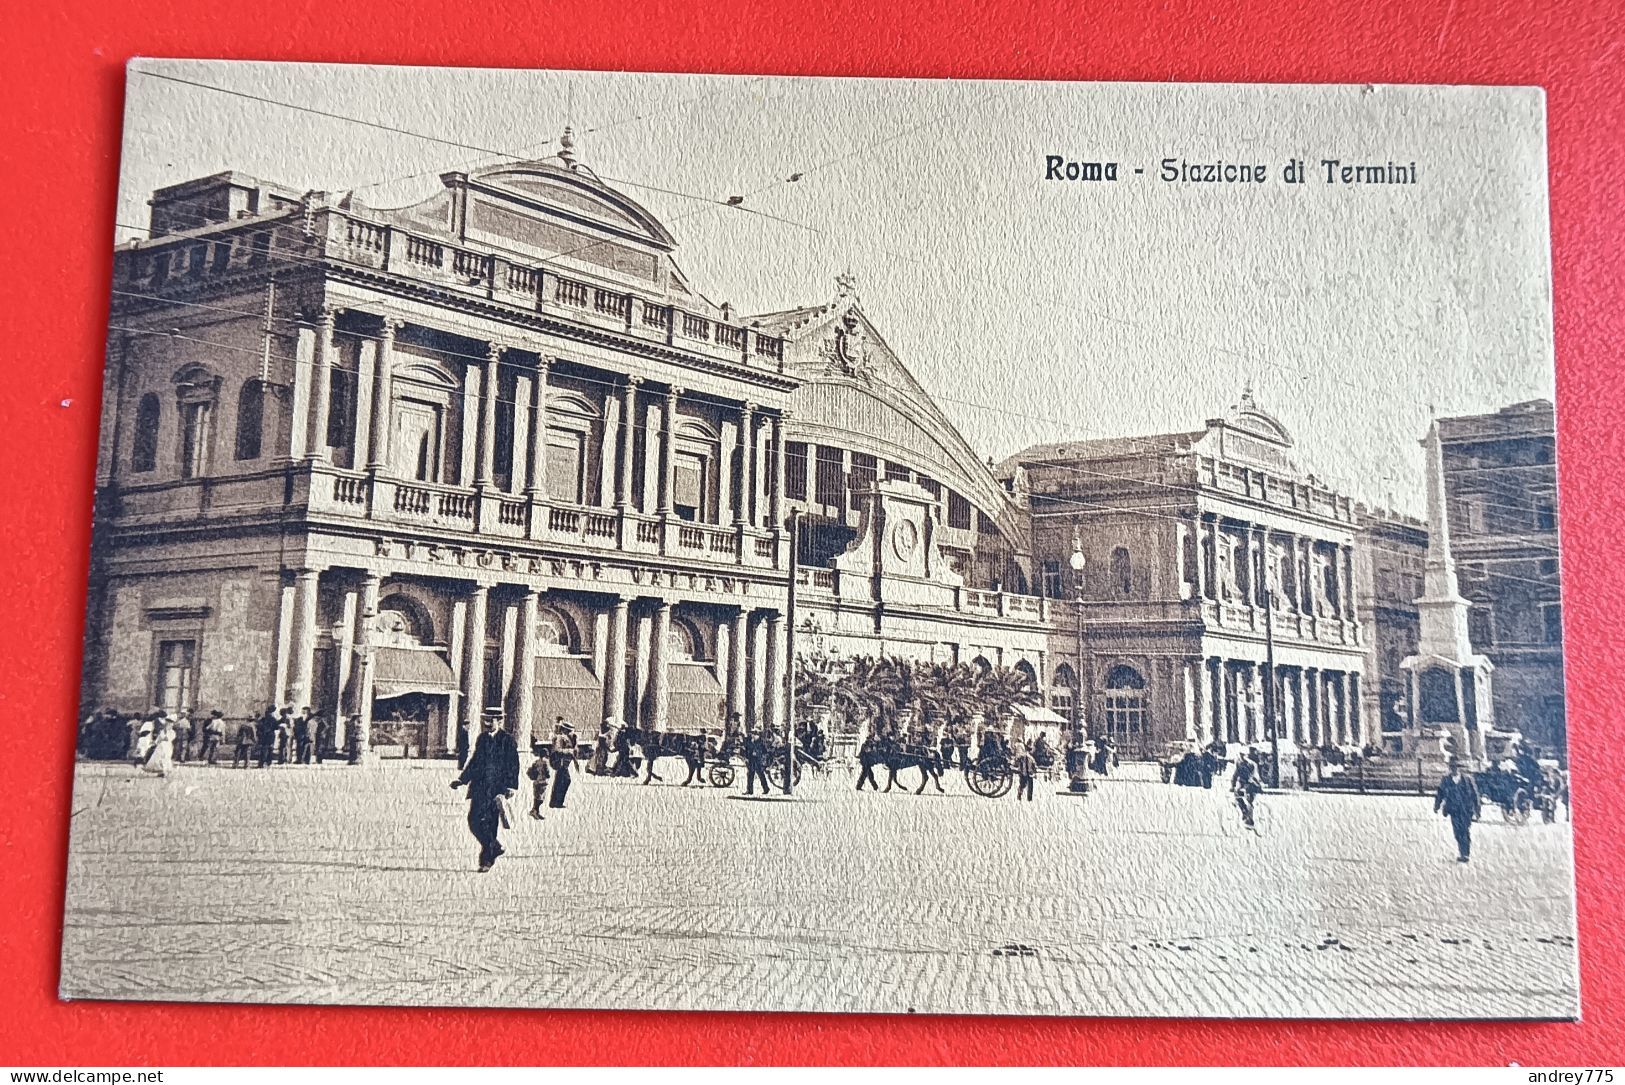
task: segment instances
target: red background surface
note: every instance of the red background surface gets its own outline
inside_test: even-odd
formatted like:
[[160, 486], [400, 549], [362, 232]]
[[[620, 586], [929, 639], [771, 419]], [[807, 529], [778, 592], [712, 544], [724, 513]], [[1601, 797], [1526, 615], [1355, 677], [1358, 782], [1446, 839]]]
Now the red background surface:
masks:
[[[0, 1063], [85, 1064], [584, 1062], [1308, 1062], [1599, 1065], [1625, 1055], [1621, 827], [1620, 669], [1625, 538], [1619, 516], [1622, 387], [1616, 373], [1625, 332], [1621, 238], [1625, 238], [1625, 14], [1617, 3], [1459, 0], [1064, 5], [1020, 0], [964, 4], [728, 0], [702, 9], [662, 0], [634, 5], [496, 0], [464, 5], [378, 0], [240, 4], [209, 0], [96, 0], [71, 6], [27, 0], [8, 7], [0, 131], [6, 199], [0, 214], [0, 356], [7, 362], [0, 402], [0, 553], [7, 589], [0, 593], [0, 849]], [[55, 998], [73, 734], [125, 60], [136, 55], [487, 66], [880, 76], [1128, 80], [1534, 84], [1548, 89], [1563, 546], [1584, 1024], [1344, 1024], [724, 1014], [631, 1014], [62, 1003]]]

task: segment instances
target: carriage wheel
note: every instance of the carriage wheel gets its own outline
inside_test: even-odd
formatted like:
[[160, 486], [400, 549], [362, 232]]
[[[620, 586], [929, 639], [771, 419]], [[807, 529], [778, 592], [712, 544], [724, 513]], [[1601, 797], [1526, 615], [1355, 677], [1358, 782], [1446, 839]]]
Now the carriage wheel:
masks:
[[[784, 771], [784, 759], [776, 756], [769, 765], [767, 771], [770, 782], [774, 788], [782, 791], [784, 787], [785, 776]], [[801, 765], [798, 760], [794, 765], [793, 782], [799, 786], [802, 776]]]
[[712, 786], [719, 788], [729, 788], [734, 784], [736, 777], [736, 771], [730, 763], [716, 763], [711, 766], [709, 772], [709, 781]]
[[1502, 809], [1504, 820], [1508, 823], [1515, 825], [1522, 825], [1527, 823], [1531, 810], [1531, 802], [1525, 790], [1519, 789]]
[[976, 794], [989, 798], [999, 798], [1006, 794], [1012, 786], [1012, 778], [1008, 767], [1002, 764], [992, 765], [984, 765], [977, 763], [968, 770], [967, 779], [971, 788]]

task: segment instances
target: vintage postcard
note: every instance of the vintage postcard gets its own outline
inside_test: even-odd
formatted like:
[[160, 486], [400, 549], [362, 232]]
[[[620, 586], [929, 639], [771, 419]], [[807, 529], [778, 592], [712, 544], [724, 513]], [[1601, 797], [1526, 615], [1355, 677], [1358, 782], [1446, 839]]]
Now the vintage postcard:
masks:
[[1572, 1019], [1579, 1014], [1560, 593], [1544, 102], [1538, 89], [1054, 84], [451, 70], [143, 60], [129, 65], [60, 984], [64, 998], [469, 1006], [1231, 1017]]

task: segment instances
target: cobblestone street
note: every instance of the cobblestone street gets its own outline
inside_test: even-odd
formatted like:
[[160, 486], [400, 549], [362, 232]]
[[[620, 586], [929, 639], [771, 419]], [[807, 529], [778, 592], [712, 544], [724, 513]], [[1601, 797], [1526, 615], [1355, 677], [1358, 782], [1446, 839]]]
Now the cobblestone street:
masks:
[[74, 806], [61, 992], [71, 998], [635, 1008], [1241, 1016], [1569, 1017], [1577, 1012], [1568, 825], [1506, 826], [1491, 807], [1475, 832], [1473, 863], [1457, 865], [1448, 825], [1425, 798], [1287, 794], [1262, 798], [1261, 837], [1244, 834], [1224, 791], [1167, 787], [1146, 779], [1110, 779], [1081, 801], [1041, 782], [1035, 803], [979, 799], [953, 774], [944, 795], [854, 793], [848, 774], [805, 781], [795, 802], [745, 801], [718, 790], [580, 778], [565, 809], [505, 833], [506, 857], [480, 875], [449, 762], [237, 771], [182, 766], [162, 781], [120, 765], [80, 765]]

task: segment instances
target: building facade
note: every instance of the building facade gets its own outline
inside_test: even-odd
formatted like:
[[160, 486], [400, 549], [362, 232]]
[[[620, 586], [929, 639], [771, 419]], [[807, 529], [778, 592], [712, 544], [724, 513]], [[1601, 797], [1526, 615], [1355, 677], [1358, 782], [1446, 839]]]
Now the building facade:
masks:
[[[1366, 725], [1359, 709], [1366, 656], [1354, 585], [1358, 528], [1352, 501], [1314, 481], [1292, 460], [1293, 436], [1247, 394], [1228, 414], [1190, 432], [1034, 446], [1004, 462], [999, 474], [1031, 504], [1033, 569], [1055, 615], [1051, 644], [1053, 708], [1068, 715], [1072, 691], [1079, 691], [1089, 731], [1111, 736], [1126, 753], [1158, 754], [1172, 741], [1251, 743], [1268, 741], [1263, 693], [1269, 644], [1273, 641], [1276, 718], [1284, 747], [1363, 743]], [[1075, 546], [1085, 561], [1080, 585], [1069, 566]], [[1082, 660], [1075, 626], [1082, 606]]]
[[[650, 213], [577, 162], [568, 136], [558, 158], [444, 175], [442, 191], [414, 206], [382, 210], [225, 173], [157, 191], [152, 200], [152, 237], [116, 252], [86, 644], [84, 703], [137, 711], [153, 706], [247, 718], [274, 704], [347, 717], [365, 745], [433, 754], [449, 751], [486, 708], [502, 708], [522, 743], [554, 715], [686, 730], [718, 726], [723, 712], [774, 725], [784, 720], [791, 509], [806, 513], [806, 588], [853, 652], [995, 657], [1043, 672], [1044, 616], [1036, 601], [994, 590], [1026, 544], [1016, 508], [862, 316], [849, 279], [829, 305], [748, 319], [701, 296], [674, 260], [675, 239]], [[833, 564], [891, 517], [892, 564], [860, 583]]]
[[1407, 722], [1408, 676], [1402, 671], [1401, 662], [1416, 653], [1420, 631], [1420, 617], [1416, 601], [1424, 594], [1424, 572], [1429, 536], [1423, 520], [1393, 510], [1356, 504], [1355, 510], [1358, 527], [1355, 550], [1356, 600], [1366, 648], [1365, 672], [1361, 706], [1365, 736], [1392, 752], [1399, 752]]
[[1450, 543], [1461, 594], [1470, 602], [1469, 631], [1473, 649], [1494, 664], [1494, 718], [1499, 729], [1517, 732], [1546, 749], [1563, 752], [1567, 745], [1562, 638], [1555, 455], [1555, 418], [1551, 402], [1538, 400], [1512, 405], [1495, 412], [1437, 420], [1450, 525]]

